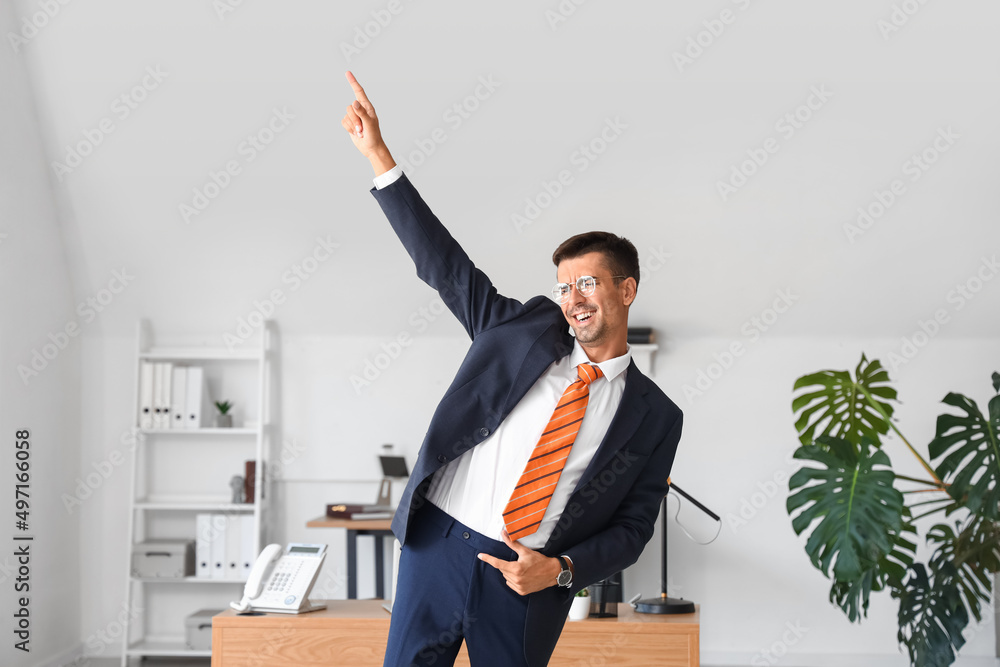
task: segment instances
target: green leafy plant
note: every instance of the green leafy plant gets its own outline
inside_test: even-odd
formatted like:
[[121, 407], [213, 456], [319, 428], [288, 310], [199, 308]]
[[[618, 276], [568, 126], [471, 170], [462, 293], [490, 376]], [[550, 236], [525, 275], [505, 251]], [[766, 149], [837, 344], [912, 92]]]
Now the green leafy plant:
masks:
[[[943, 413], [937, 418], [935, 438], [928, 445], [929, 458], [938, 462], [935, 469], [900, 432], [892, 418], [897, 393], [880, 362], [862, 356], [853, 376], [847, 371], [821, 371], [796, 380], [792, 405], [801, 444], [793, 456], [806, 464], [791, 476], [786, 507], [797, 535], [808, 535], [805, 549], [814, 566], [832, 581], [829, 597], [855, 623], [866, 617], [871, 593], [886, 590], [899, 602], [897, 640], [906, 647], [913, 667], [942, 667], [952, 664], [964, 642], [962, 632], [973, 617], [980, 622], [982, 605], [991, 602], [992, 573], [1000, 570], [1000, 422], [1000, 374], [992, 373], [994, 392], [985, 417], [972, 399], [950, 392], [942, 401], [964, 414]], [[882, 442], [892, 431], [928, 473], [925, 479], [896, 474]], [[925, 542], [933, 551], [926, 565], [915, 561], [918, 520], [936, 514], [961, 517], [950, 523], [936, 523], [925, 532]]]
[[575, 597], [580, 597], [582, 598], [589, 597], [590, 593], [588, 588], [583, 588], [575, 594]]
[[219, 401], [215, 401], [214, 404], [222, 415], [226, 415], [233, 406], [232, 402], [226, 401], [221, 402]]

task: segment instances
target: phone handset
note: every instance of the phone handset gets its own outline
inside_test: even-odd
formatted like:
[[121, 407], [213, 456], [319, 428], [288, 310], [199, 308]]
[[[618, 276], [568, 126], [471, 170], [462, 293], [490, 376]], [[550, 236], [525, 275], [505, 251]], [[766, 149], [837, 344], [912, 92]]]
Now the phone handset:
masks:
[[260, 554], [255, 562], [245, 587], [243, 598], [239, 603], [231, 601], [230, 605], [235, 611], [244, 612], [251, 608], [251, 600], [260, 596], [261, 592], [274, 563], [280, 558], [284, 550], [282, 545], [274, 543], [267, 546]]

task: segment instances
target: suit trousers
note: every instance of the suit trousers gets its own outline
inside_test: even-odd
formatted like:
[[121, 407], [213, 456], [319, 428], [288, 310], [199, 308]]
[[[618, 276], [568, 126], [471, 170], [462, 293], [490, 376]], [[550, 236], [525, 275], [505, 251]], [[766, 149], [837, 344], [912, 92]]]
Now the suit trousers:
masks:
[[426, 501], [411, 520], [411, 533], [402, 549], [384, 667], [452, 666], [464, 639], [473, 667], [535, 667], [546, 664], [550, 655], [533, 656], [530, 664], [525, 654], [527, 596], [518, 595], [508, 586], [501, 572], [478, 558], [480, 552], [506, 560], [516, 560], [517, 554], [503, 543], [484, 536], [459, 522], [431, 503]]

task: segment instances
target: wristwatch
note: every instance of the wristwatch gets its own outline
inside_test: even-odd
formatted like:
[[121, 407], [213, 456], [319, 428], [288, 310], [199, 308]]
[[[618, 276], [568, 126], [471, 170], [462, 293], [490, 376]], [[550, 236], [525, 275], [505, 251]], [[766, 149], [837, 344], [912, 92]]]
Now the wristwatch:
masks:
[[569, 588], [571, 586], [573, 578], [573, 573], [569, 566], [567, 558], [559, 554], [558, 558], [561, 564], [562, 569], [557, 576], [557, 586]]

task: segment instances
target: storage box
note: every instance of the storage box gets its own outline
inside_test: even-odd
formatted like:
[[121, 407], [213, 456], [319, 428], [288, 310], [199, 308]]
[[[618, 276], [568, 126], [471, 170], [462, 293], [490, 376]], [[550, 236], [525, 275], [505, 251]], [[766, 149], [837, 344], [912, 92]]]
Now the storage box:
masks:
[[151, 578], [180, 578], [194, 575], [195, 562], [194, 555], [194, 540], [166, 539], [151, 539], [144, 542], [133, 545], [132, 562], [132, 570], [133, 576]]
[[202, 609], [188, 616], [185, 620], [186, 631], [185, 634], [187, 648], [194, 650], [211, 650], [212, 626], [212, 616], [222, 613], [223, 609]]

